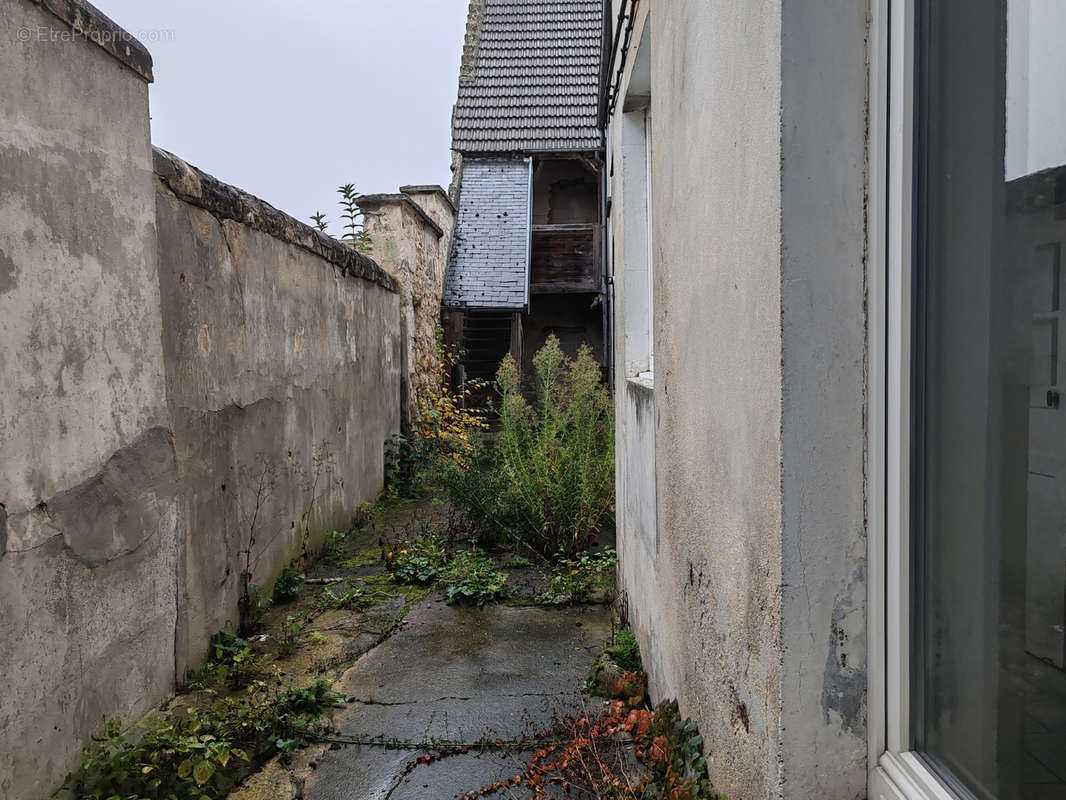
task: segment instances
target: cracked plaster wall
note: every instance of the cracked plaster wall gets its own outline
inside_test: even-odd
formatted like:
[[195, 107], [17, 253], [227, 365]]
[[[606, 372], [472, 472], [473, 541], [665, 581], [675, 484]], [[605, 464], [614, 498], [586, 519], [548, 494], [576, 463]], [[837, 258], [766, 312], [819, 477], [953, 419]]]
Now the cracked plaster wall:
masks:
[[782, 566], [781, 780], [785, 797], [820, 797], [829, 800], [858, 800], [867, 794], [867, 699], [865, 459], [866, 330], [865, 293], [867, 78], [867, 6], [850, 0], [829, 0], [812, 6], [781, 2], [781, 290], [782, 382], [781, 438]]
[[[683, 712], [699, 721], [713, 780], [720, 791], [735, 800], [850, 799], [866, 797], [865, 367], [864, 252], [865, 227], [866, 7], [835, 0], [818, 6], [771, 1], [706, 3], [688, 1], [639, 5], [630, 66], [646, 20], [650, 24], [655, 362], [654, 399], [639, 400], [639, 388], [618, 379], [620, 576], [650, 676], [654, 700], [677, 695]], [[612, 188], [617, 309], [625, 309], [624, 255], [626, 199], [617, 178]], [[621, 153], [621, 129], [615, 125], [610, 136], [612, 159]], [[645, 473], [654, 441], [654, 489]], [[625, 342], [617, 341], [616, 364], [623, 373]]]
[[172, 166], [188, 177], [189, 167], [169, 153], [161, 159], [156, 192], [167, 392], [174, 428], [184, 534], [180, 562], [177, 673], [203, 659], [210, 635], [236, 618], [241, 573], [261, 475], [267, 481], [251, 552], [252, 581], [269, 593], [274, 578], [292, 557], [316, 552], [326, 531], [347, 528], [358, 505], [377, 496], [384, 480], [383, 443], [399, 426], [399, 295], [380, 283], [356, 278], [304, 248], [213, 212], [173, 192]]
[[[263, 505], [253, 557], [253, 581], [267, 586], [287, 560], [319, 546], [324, 531], [346, 525], [361, 501], [374, 498], [383, 483], [383, 442], [399, 425], [399, 299], [396, 282], [370, 259], [175, 159], [151, 149], [148, 98], [151, 56], [131, 44], [126, 52], [69, 34], [72, 23], [113, 31], [113, 23], [80, 1], [0, 0], [0, 83], [0, 450], [0, 715], [0, 798], [34, 800], [49, 796], [77, 762], [81, 747], [111, 716], [135, 721], [172, 693], [177, 675], [205, 652], [210, 634], [237, 616], [240, 534], [249, 510], [249, 482], [267, 465], [275, 487]], [[14, 32], [52, 29], [69, 37], [20, 42]]]
[[137, 717], [167, 695], [173, 684], [176, 537], [179, 529], [174, 454], [164, 375], [146, 79], [91, 42], [16, 41], [16, 30], [65, 29], [61, 20], [27, 0], [1, 0], [0, 9], [0, 107], [0, 299], [0, 500], [5, 516], [0, 553], [0, 796], [8, 800], [38, 800], [51, 792], [75, 760], [84, 741], [110, 716]]

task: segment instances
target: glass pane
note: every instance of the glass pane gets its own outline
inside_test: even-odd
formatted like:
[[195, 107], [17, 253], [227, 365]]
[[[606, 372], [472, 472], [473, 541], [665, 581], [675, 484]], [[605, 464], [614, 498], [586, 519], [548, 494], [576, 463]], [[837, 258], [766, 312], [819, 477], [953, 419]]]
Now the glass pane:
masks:
[[915, 445], [914, 449], [915, 615], [912, 718], [915, 747], [957, 792], [984, 798], [1047, 800], [1066, 797], [1066, 405], [1059, 400], [1066, 352], [1060, 270], [1066, 231], [1066, 0], [927, 0], [919, 6], [917, 212], [918, 247], [915, 266]]

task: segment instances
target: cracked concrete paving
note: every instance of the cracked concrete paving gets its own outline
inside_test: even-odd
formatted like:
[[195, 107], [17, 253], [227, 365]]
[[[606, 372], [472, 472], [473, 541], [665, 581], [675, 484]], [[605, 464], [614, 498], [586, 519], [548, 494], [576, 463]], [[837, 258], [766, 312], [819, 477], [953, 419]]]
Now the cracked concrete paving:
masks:
[[413, 609], [401, 630], [362, 657], [334, 686], [335, 691], [356, 699], [334, 719], [338, 736], [347, 739], [394, 739], [425, 744], [427, 748], [389, 749], [380, 746], [348, 745], [320, 757], [303, 790], [305, 800], [447, 800], [523, 770], [522, 755], [490, 752], [451, 756], [404, 774], [407, 763], [440, 748], [431, 746], [432, 741], [475, 742], [486, 738], [512, 740], [550, 728], [556, 717], [599, 702], [579, 694], [586, 671], [610, 636], [610, 610], [605, 606], [565, 608], [491, 606], [481, 609], [450, 607], [437, 597]]

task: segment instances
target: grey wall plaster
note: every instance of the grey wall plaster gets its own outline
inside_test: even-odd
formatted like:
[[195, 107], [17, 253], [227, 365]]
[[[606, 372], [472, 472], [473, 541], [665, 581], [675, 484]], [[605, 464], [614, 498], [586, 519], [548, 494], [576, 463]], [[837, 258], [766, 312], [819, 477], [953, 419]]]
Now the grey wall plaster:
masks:
[[[865, 309], [866, 6], [767, 2], [671, 3], [651, 7], [651, 174], [655, 360], [653, 437], [640, 431], [625, 385], [618, 390], [620, 472], [618, 479], [620, 573], [656, 700], [677, 695], [682, 710], [701, 724], [713, 779], [721, 792], [736, 798], [864, 798], [866, 789]], [[616, 312], [623, 315], [634, 291], [622, 270], [633, 201], [616, 177], [611, 188]], [[655, 502], [659, 548], [651, 554], [641, 533], [643, 508]], [[624, 143], [617, 117], [608, 141], [617, 176]], [[620, 336], [614, 358], [619, 376], [633, 359]], [[643, 478], [654, 438], [655, 493]]]

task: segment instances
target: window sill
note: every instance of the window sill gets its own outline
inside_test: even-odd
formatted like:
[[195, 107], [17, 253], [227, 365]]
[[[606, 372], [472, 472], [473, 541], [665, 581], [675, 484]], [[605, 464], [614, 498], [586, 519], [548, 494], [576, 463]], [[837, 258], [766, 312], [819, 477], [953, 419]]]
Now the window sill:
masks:
[[642, 372], [634, 376], [627, 377], [627, 383], [637, 386], [644, 389], [654, 390], [654, 373], [649, 371], [647, 372]]

